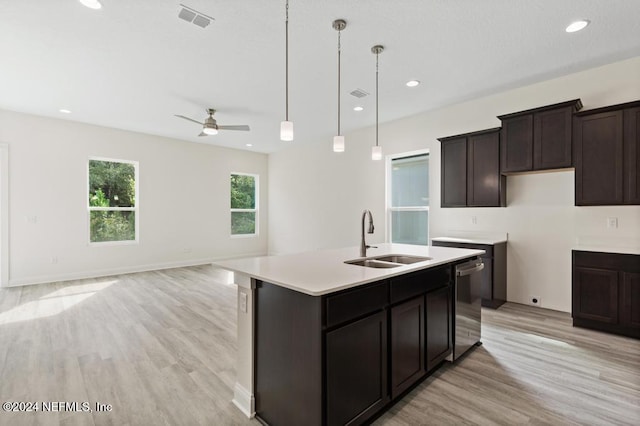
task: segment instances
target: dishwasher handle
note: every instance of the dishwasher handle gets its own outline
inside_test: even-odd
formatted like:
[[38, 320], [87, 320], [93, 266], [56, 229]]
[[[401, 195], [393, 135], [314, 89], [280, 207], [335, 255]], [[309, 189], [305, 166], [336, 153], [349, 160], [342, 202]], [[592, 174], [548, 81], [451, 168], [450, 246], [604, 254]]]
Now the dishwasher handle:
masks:
[[456, 269], [456, 276], [460, 277], [462, 276], [466, 276], [480, 271], [484, 269], [484, 263], [480, 262], [471, 267], [462, 269]]

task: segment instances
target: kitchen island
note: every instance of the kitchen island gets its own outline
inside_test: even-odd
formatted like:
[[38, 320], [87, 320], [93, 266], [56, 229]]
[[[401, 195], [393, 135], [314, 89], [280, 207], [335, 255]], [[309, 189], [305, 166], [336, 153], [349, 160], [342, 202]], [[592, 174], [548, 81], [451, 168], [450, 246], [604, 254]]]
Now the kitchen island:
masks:
[[234, 282], [238, 285], [238, 343], [237, 382], [234, 391], [234, 403], [248, 416], [257, 415], [268, 424], [359, 424], [368, 420], [397, 400], [443, 361], [451, 352], [453, 266], [483, 254], [482, 250], [390, 244], [382, 244], [367, 251], [367, 259], [375, 258], [370, 267], [345, 262], [363, 262], [357, 247], [279, 256], [256, 257], [217, 262], [217, 266], [235, 272]]

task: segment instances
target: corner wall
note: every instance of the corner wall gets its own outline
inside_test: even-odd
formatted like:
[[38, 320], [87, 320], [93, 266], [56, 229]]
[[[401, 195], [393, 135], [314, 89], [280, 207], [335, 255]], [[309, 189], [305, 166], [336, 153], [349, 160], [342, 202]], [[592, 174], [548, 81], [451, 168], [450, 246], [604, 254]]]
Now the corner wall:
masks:
[[[204, 263], [219, 259], [247, 255], [261, 255], [267, 252], [268, 206], [268, 164], [267, 155], [194, 143], [91, 125], [0, 110], [0, 141], [9, 146], [9, 285], [29, 284]], [[88, 244], [87, 185], [87, 160], [92, 156], [139, 161], [139, 244], [103, 246]], [[260, 235], [256, 237], [234, 238], [230, 236], [230, 200], [229, 176], [231, 172], [254, 173], [260, 175]]]
[[[380, 142], [386, 155], [428, 148], [430, 152], [430, 237], [443, 236], [452, 231], [508, 233], [508, 300], [525, 304], [531, 294], [540, 297], [543, 307], [567, 312], [571, 310], [571, 249], [579, 239], [592, 238], [610, 241], [614, 244], [640, 244], [640, 206], [574, 207], [574, 171], [512, 176], [507, 178], [507, 208], [440, 209], [440, 145], [436, 138], [500, 126], [499, 115], [578, 98], [582, 99], [585, 110], [640, 99], [640, 57], [620, 62], [386, 123], [380, 126]], [[343, 246], [356, 246], [359, 242], [360, 215], [363, 209], [371, 209], [375, 217], [376, 231], [370, 242], [382, 242], [385, 235], [385, 163], [370, 161], [370, 150], [374, 140], [374, 128], [369, 128], [346, 134], [346, 152], [339, 154], [332, 153], [331, 138], [320, 141], [295, 141], [289, 149], [269, 155], [270, 183], [269, 253], [275, 254]], [[606, 219], [610, 216], [618, 217], [619, 229], [606, 229]], [[472, 216], [477, 217], [477, 224], [472, 224]], [[380, 112], [384, 116], [384, 104]]]

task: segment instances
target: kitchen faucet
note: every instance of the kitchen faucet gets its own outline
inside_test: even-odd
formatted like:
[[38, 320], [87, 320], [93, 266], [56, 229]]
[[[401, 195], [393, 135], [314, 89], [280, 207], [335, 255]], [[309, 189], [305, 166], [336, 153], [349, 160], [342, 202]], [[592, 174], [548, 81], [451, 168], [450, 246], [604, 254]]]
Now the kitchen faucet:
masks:
[[366, 257], [366, 252], [367, 248], [378, 248], [375, 246], [370, 246], [366, 244], [365, 239], [365, 219], [368, 213], [369, 219], [369, 224], [367, 233], [372, 234], [374, 233], [374, 229], [373, 218], [370, 210], [364, 210], [362, 216], [362, 227], [360, 253], [360, 257]]

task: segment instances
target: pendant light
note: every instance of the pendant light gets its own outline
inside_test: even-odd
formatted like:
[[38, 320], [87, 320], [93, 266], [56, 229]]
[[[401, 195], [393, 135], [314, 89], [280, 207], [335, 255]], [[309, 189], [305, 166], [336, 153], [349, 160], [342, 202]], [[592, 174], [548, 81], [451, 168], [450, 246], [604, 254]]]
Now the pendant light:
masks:
[[346, 28], [346, 20], [338, 19], [333, 22], [333, 27], [338, 33], [338, 63], [337, 106], [337, 135], [333, 139], [333, 152], [344, 152], [345, 148], [345, 143], [344, 136], [341, 135], [340, 120], [341, 107], [340, 102], [341, 78], [341, 31]]
[[379, 54], [383, 52], [384, 47], [380, 45], [376, 45], [371, 48], [372, 53], [376, 54], [376, 122], [375, 126], [376, 136], [375, 138], [376, 142], [375, 146], [372, 147], [372, 160], [378, 161], [382, 159], [382, 148], [379, 144], [378, 137], [378, 99], [379, 95], [378, 80], [378, 76], [379, 72], [378, 67], [378, 60]]
[[285, 121], [281, 121], [280, 136], [281, 141], [292, 141], [294, 136], [293, 131], [293, 122], [289, 120], [289, 90], [288, 65], [289, 49], [288, 38], [289, 10], [289, 0], [286, 0], [286, 8], [285, 31], [285, 73], [286, 85], [285, 83], [286, 90], [285, 96], [286, 110]]

